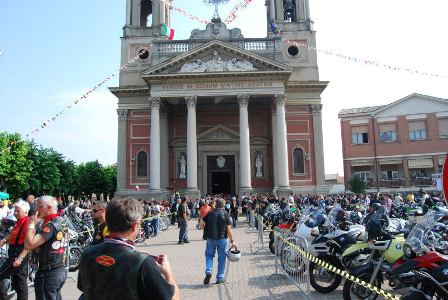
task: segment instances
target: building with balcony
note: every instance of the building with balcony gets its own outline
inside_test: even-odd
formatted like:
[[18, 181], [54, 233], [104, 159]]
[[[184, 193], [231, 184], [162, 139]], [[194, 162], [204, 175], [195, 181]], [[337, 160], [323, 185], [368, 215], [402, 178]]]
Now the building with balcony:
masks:
[[[192, 30], [190, 39], [170, 41], [161, 34], [163, 27], [171, 23], [171, 1], [127, 0], [126, 17], [121, 46], [121, 64], [128, 66], [120, 72], [119, 86], [109, 89], [118, 99], [117, 195], [132, 195], [143, 199], [164, 197], [165, 193], [176, 190], [191, 197], [208, 194], [238, 194], [254, 192], [275, 192], [286, 195], [292, 192], [325, 192], [321, 106], [321, 94], [328, 83], [319, 80], [316, 52], [316, 41], [310, 17], [308, 0], [266, 0], [267, 22], [262, 25], [266, 27], [266, 36], [261, 38], [245, 38], [239, 28], [228, 29], [217, 15], [204, 28]], [[262, 24], [253, 16], [255, 26]], [[138, 55], [138, 60], [127, 63]]]
[[404, 191], [424, 189], [429, 190], [433, 189], [432, 175], [441, 173], [445, 155], [448, 150], [448, 100], [419, 94], [413, 94], [387, 105], [347, 109], [343, 109], [339, 113], [343, 151], [345, 184], [348, 189], [348, 182], [354, 175], [358, 175], [366, 182], [368, 191]]

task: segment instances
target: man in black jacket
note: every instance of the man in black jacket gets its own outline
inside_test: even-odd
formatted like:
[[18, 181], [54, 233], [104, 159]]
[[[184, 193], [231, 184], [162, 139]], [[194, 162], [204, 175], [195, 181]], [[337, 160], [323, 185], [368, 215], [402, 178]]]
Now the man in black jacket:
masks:
[[136, 199], [130, 197], [126, 198], [117, 198], [111, 201], [106, 210], [106, 222], [110, 232], [109, 238], [105, 239], [103, 243], [86, 248], [81, 257], [78, 279], [78, 288], [83, 292], [84, 300], [101, 300], [120, 299], [124, 300], [145, 299], [175, 300], [179, 299], [179, 290], [176, 283], [169, 263], [165, 255], [154, 256], [136, 250], [133, 242], [139, 232], [143, 210], [141, 203]]

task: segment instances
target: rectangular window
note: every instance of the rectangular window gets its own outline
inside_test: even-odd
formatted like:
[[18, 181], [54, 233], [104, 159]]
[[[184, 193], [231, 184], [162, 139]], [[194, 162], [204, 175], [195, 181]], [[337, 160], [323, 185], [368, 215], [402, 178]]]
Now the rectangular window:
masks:
[[352, 144], [364, 144], [368, 143], [368, 134], [366, 133], [352, 133]]
[[367, 181], [371, 178], [371, 172], [369, 171], [356, 171], [358, 172], [354, 172], [355, 177], [356, 176], [359, 176], [362, 180]]
[[397, 179], [399, 178], [399, 174], [397, 170], [385, 170], [387, 171], [382, 171], [382, 179], [389, 180]]
[[438, 122], [439, 137], [448, 137], [448, 119], [439, 119]]
[[382, 131], [384, 132], [380, 132], [380, 141], [383, 142], [392, 142], [397, 140], [397, 135], [396, 131]]
[[421, 130], [417, 130], [409, 131], [409, 139], [412, 140], [420, 140], [425, 139], [427, 138], [426, 129], [419, 129]]
[[425, 121], [413, 121], [408, 123], [409, 135], [409, 139], [412, 140], [419, 140], [426, 139], [427, 137], [426, 125]]

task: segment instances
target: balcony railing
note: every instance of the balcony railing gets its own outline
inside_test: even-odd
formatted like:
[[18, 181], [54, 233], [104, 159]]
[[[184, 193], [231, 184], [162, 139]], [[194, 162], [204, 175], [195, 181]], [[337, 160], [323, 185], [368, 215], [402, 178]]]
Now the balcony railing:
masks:
[[432, 186], [433, 184], [433, 182], [431, 178], [419, 178], [415, 179], [410, 179], [410, 185], [413, 186]]
[[390, 179], [392, 180], [384, 179], [386, 180], [383, 179], [379, 180], [379, 187], [393, 188], [398, 187], [406, 186], [406, 184], [405, 179]]
[[[205, 40], [189, 40], [167, 41], [154, 41], [154, 52], [162, 56], [166, 53], [169, 57], [173, 54], [178, 54], [186, 52], [200, 45], [210, 41], [209, 39]], [[260, 53], [274, 53], [276, 50], [276, 39], [259, 39], [247, 38], [249, 39], [230, 41], [233, 45], [248, 51]]]

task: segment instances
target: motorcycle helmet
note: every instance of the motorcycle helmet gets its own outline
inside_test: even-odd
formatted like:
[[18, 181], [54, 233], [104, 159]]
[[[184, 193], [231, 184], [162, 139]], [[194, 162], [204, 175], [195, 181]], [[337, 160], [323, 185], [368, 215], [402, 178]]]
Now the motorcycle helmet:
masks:
[[231, 247], [228, 252], [227, 254], [227, 258], [232, 262], [238, 262], [240, 260], [241, 256], [241, 252], [235, 247]]

